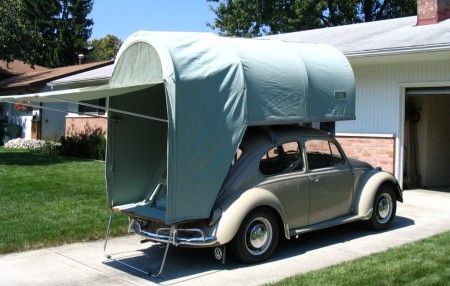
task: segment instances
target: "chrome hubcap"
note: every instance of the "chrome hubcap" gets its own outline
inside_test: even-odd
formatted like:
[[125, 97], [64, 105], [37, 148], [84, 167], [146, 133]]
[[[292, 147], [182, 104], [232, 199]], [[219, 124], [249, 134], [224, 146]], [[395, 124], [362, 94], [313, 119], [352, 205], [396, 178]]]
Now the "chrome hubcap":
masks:
[[247, 247], [250, 253], [255, 254], [261, 254], [265, 252], [268, 248], [272, 239], [273, 234], [270, 222], [264, 218], [255, 218], [250, 224], [247, 233]]
[[392, 212], [393, 205], [392, 200], [392, 198], [387, 194], [382, 194], [378, 200], [377, 211], [377, 217], [379, 222], [381, 223], [385, 223], [390, 219]]

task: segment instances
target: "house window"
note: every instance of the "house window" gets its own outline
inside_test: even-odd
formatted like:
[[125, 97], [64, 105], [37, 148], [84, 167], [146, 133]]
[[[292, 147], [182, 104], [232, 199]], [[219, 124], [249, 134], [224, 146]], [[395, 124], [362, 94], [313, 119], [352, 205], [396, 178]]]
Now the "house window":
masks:
[[[79, 112], [84, 114], [105, 115], [105, 110], [92, 107], [91, 106], [79, 105]], [[81, 101], [84, 103], [95, 105], [103, 107], [106, 107], [106, 98], [102, 98], [100, 99], [85, 101]]]

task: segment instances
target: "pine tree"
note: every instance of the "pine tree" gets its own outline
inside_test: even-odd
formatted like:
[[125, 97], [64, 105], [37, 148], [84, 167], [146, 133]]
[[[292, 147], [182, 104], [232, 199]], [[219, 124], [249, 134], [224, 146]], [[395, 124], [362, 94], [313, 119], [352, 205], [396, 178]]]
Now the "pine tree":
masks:
[[24, 14], [34, 25], [34, 29], [42, 34], [45, 44], [35, 47], [40, 55], [39, 60], [37, 64], [47, 67], [58, 67], [62, 66], [73, 65], [78, 62], [78, 54], [87, 52], [88, 40], [92, 32], [93, 20], [87, 18], [93, 7], [93, 0], [22, 0], [24, 4]]

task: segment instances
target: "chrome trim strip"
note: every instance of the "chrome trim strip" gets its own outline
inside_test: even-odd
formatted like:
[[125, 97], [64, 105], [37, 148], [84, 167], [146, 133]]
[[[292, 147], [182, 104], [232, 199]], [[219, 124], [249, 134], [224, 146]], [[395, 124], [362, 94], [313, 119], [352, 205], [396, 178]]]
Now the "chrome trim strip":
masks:
[[351, 222], [362, 220], [367, 220], [371, 218], [374, 209], [370, 209], [365, 215], [359, 215], [353, 216], [351, 215], [338, 218], [323, 222], [312, 225], [290, 230], [289, 232], [290, 236], [293, 236], [312, 231], [326, 228]]

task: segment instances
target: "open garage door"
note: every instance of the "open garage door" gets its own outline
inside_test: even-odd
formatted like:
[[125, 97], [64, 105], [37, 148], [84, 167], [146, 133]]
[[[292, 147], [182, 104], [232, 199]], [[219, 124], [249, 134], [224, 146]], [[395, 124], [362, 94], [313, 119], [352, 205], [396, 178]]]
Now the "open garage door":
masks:
[[450, 186], [450, 150], [449, 146], [450, 138], [450, 116], [448, 112], [450, 109], [450, 87], [435, 87], [431, 88], [410, 88], [406, 90], [405, 135], [405, 144], [404, 181], [405, 187], [437, 187]]

